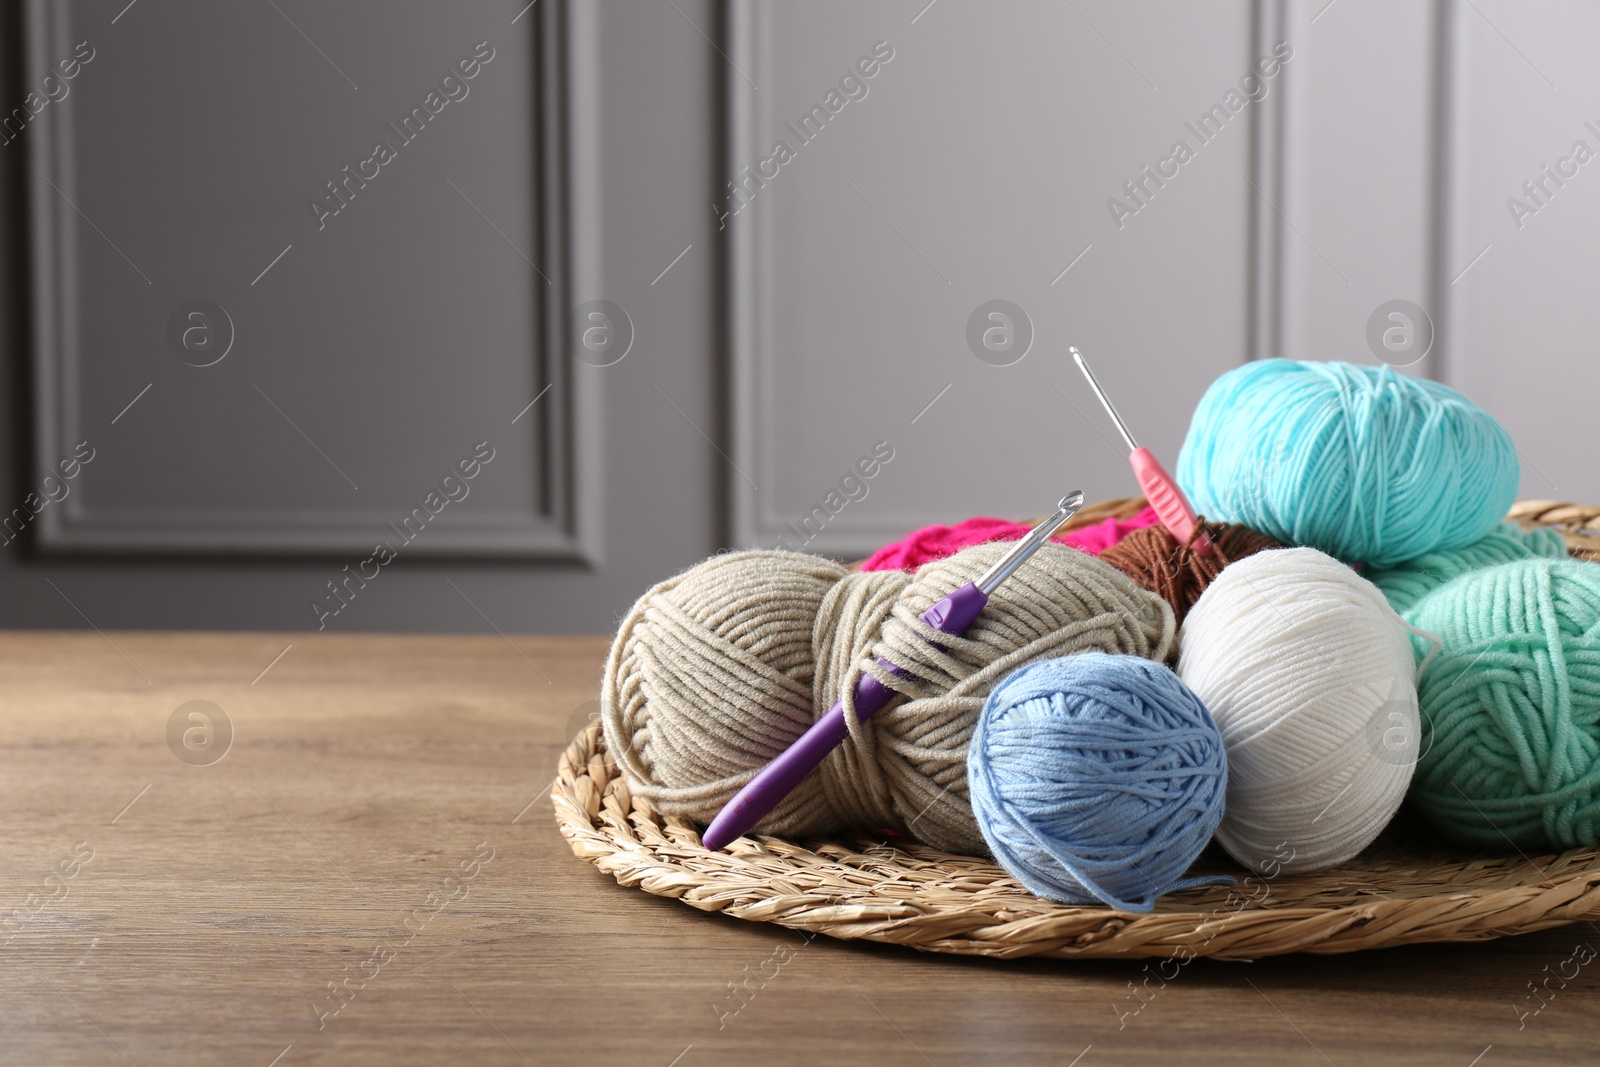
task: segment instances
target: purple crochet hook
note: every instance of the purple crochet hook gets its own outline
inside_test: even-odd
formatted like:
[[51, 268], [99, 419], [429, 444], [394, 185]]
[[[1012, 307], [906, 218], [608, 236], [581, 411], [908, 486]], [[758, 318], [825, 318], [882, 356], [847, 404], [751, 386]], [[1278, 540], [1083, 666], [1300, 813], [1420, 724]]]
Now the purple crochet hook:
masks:
[[[749, 831], [779, 803], [849, 735], [842, 699], [787, 749], [754, 777], [719, 813], [702, 836], [704, 847], [718, 851]], [[1083, 492], [1076, 490], [1061, 499], [1055, 512], [1035, 526], [1015, 547], [975, 581], [959, 587], [920, 615], [925, 622], [945, 633], [959, 635], [965, 632], [985, 607], [990, 595], [1058, 530], [1083, 505]], [[862, 672], [854, 689], [854, 705], [858, 718], [863, 722], [882, 709], [896, 694], [870, 673]], [[904, 675], [907, 671], [881, 657], [876, 662], [892, 675]]]

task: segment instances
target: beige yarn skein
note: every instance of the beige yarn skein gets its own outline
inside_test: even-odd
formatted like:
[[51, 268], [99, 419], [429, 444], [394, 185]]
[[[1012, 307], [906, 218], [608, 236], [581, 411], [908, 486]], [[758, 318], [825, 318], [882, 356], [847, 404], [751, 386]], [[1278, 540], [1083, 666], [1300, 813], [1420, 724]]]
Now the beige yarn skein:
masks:
[[[899, 571], [851, 573], [830, 560], [784, 551], [750, 551], [717, 556], [655, 586], [640, 598], [620, 626], [607, 661], [602, 690], [602, 718], [607, 744], [633, 791], [662, 812], [706, 824], [758, 771], [796, 739], [868, 670], [900, 695], [864, 724], [847, 703], [852, 735], [760, 824], [759, 831], [788, 836], [827, 833], [850, 827], [896, 827], [949, 852], [987, 853], [968, 802], [965, 754], [986, 694], [1007, 674], [1028, 661], [1086, 651], [1104, 651], [1167, 660], [1175, 651], [1175, 622], [1169, 604], [1094, 557], [1065, 545], [1046, 544], [1006, 581], [964, 637], [941, 634], [917, 617], [938, 599], [979, 576], [1012, 546], [996, 542], [969, 548], [908, 574]], [[906, 676], [891, 675], [874, 662], [880, 656], [906, 669]]]

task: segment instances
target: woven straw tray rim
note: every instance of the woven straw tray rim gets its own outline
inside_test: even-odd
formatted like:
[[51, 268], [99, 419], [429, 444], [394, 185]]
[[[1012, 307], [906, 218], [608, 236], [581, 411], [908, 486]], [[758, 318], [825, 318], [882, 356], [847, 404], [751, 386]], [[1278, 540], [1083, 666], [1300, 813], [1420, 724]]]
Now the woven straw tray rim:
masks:
[[[591, 724], [564, 750], [551, 794], [558, 826], [575, 854], [626, 885], [706, 910], [839, 938], [889, 942], [927, 951], [1008, 958], [1152, 957], [1250, 959], [1295, 952], [1339, 953], [1411, 943], [1484, 940], [1600, 918], [1600, 849], [1588, 848], [1541, 856], [1481, 856], [1433, 841], [1425, 828], [1403, 816], [1368, 852], [1333, 870], [1270, 879], [1236, 870], [1238, 884], [1169, 894], [1149, 914], [1053, 903], [1031, 894], [991, 860], [943, 853], [906, 838], [880, 840], [858, 834], [796, 842], [758, 834], [715, 854], [702, 846], [698, 828], [681, 818], [661, 816], [631, 793], [606, 751], [599, 724]], [[1512, 519], [1561, 529], [1573, 556], [1600, 559], [1600, 508], [1553, 501], [1525, 501], [1512, 510]], [[1144, 500], [1105, 501], [1083, 510], [1075, 525], [1137, 513]]]

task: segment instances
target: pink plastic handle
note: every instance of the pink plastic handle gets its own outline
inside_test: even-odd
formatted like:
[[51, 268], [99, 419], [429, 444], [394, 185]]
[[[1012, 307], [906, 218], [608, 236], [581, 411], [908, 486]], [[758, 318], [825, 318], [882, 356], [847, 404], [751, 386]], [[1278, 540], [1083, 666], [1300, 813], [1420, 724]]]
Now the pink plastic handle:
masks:
[[1179, 486], [1149, 449], [1140, 446], [1130, 454], [1130, 461], [1138, 481], [1151, 505], [1166, 527], [1181, 544], [1190, 543], [1191, 535], [1193, 551], [1203, 556], [1210, 554], [1212, 546], [1204, 531], [1196, 533], [1197, 520], [1191, 505]]

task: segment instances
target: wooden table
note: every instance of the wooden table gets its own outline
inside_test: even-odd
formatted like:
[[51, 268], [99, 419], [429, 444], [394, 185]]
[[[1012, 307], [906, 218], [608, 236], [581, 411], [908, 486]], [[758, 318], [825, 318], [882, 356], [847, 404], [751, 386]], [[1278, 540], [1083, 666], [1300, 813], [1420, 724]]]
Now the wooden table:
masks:
[[[1600, 1060], [1599, 962], [1535, 1001], [1528, 986], [1562, 970], [1578, 944], [1600, 946], [1600, 932], [1586, 925], [1482, 945], [1423, 947], [1350, 956], [1284, 958], [1253, 964], [1193, 962], [1164, 987], [1137, 963], [1008, 963], [921, 955], [894, 947], [839, 943], [704, 913], [616, 885], [567, 851], [544, 793], [561, 746], [596, 693], [604, 639], [277, 635], [0, 634], [0, 902], [12, 915], [0, 928], [0, 1064], [557, 1064], [698, 1067], [709, 1064], [1259, 1064], [1567, 1064]], [[225, 757], [207, 766], [203, 721], [180, 716], [179, 727], [202, 731], [169, 747], [168, 720], [192, 699], [221, 707], [235, 734]], [[779, 975], [739, 1000], [729, 985], [776, 966]]]

